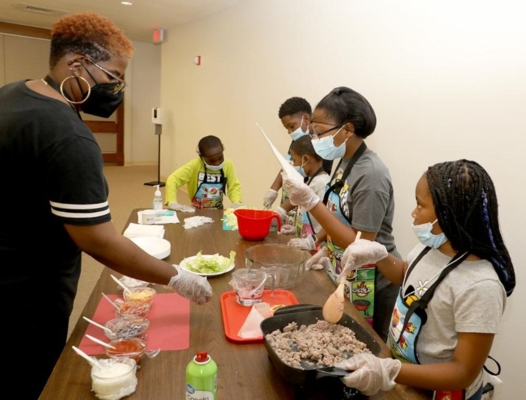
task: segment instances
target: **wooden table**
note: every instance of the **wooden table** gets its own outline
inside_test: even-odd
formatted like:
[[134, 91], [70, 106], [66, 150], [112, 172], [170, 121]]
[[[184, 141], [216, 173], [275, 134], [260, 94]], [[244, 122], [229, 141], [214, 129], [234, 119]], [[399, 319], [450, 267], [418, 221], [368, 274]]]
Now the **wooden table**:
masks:
[[[152, 360], [145, 357], [141, 360], [142, 367], [137, 373], [139, 381], [136, 392], [125, 399], [134, 400], [185, 400], [185, 367], [199, 349], [207, 351], [218, 365], [218, 396], [219, 400], [248, 399], [299, 399], [298, 389], [282, 378], [271, 363], [263, 344], [237, 344], [228, 341], [224, 334], [220, 300], [220, 293], [233, 290], [229, 284], [230, 274], [208, 278], [214, 290], [214, 297], [209, 303], [199, 306], [191, 302], [190, 333], [190, 348], [178, 351], [163, 351]], [[214, 218], [214, 223], [187, 230], [183, 228], [184, 219], [193, 215], [178, 213], [181, 224], [169, 224], [165, 226], [165, 238], [171, 242], [171, 254], [166, 260], [173, 264], [200, 251], [204, 254], [219, 254], [227, 256], [231, 250], [236, 251], [236, 269], [245, 267], [244, 252], [248, 247], [263, 243], [285, 243], [289, 237], [272, 233], [262, 242], [251, 242], [243, 240], [237, 231], [223, 231], [221, 223], [222, 211], [198, 211], [196, 215], [205, 215]], [[97, 399], [91, 390], [90, 365], [71, 349], [72, 345], [78, 346], [89, 323], [80, 318], [71, 335], [41, 396], [40, 400], [85, 399]], [[336, 288], [323, 271], [307, 271], [300, 285], [290, 289], [301, 303], [322, 304]], [[115, 284], [110, 278], [111, 270], [105, 268], [83, 311], [83, 316], [92, 317], [103, 293], [119, 293]], [[395, 400], [419, 400], [431, 398], [419, 391], [399, 385], [392, 390], [375, 395], [370, 399]], [[358, 321], [381, 343], [380, 339], [350, 303], [346, 302], [345, 312]], [[133, 210], [127, 223], [137, 222], [137, 210]], [[324, 399], [321, 394], [312, 394], [311, 399]], [[170, 292], [157, 284], [156, 289], [160, 292]], [[387, 347], [383, 346], [383, 355], [389, 354]]]

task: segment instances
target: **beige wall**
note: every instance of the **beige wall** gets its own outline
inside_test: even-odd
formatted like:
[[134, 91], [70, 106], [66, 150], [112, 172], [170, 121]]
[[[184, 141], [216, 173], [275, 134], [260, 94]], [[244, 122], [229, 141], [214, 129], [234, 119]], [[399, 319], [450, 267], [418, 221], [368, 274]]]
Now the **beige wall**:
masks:
[[[523, 108], [526, 95], [526, 40], [522, 18], [526, 10], [522, 3], [466, 2], [448, 0], [438, 3], [377, 1], [323, 0], [248, 0], [219, 14], [169, 31], [162, 50], [162, 76], [161, 105], [165, 111], [161, 172], [164, 176], [194, 157], [196, 143], [203, 135], [216, 134], [224, 140], [227, 156], [233, 159], [243, 186], [245, 205], [260, 207], [265, 190], [269, 187], [279, 167], [255, 125], [258, 121], [280, 150], [284, 152], [290, 142], [277, 117], [278, 106], [290, 96], [304, 96], [314, 105], [334, 87], [344, 85], [355, 88], [370, 100], [378, 116], [377, 131], [366, 141], [389, 166], [394, 181], [396, 204], [395, 229], [396, 241], [403, 255], [417, 242], [410, 228], [416, 181], [428, 166], [439, 161], [467, 158], [479, 161], [493, 177], [499, 194], [501, 227], [518, 273], [518, 288], [508, 302], [500, 332], [491, 353], [502, 363], [506, 398], [521, 398], [526, 387], [521, 371], [526, 352], [523, 347], [526, 316], [521, 307], [526, 301], [526, 275], [520, 272], [526, 263], [523, 234], [526, 223], [523, 207], [526, 202], [526, 190], [520, 162], [526, 150], [526, 120]], [[202, 66], [195, 66], [192, 59], [197, 55], [202, 55]]]
[[[161, 68], [161, 46], [146, 43], [134, 42], [134, 56], [127, 71], [126, 76], [129, 86], [131, 97], [129, 104], [130, 108], [126, 110], [130, 119], [128, 124], [129, 132], [124, 141], [128, 144], [126, 158], [132, 164], [157, 164], [158, 154], [158, 138], [154, 133], [154, 125], [151, 121], [151, 108], [160, 106]], [[156, 175], [152, 180], [157, 179]]]
[[49, 40], [6, 35], [2, 35], [4, 38], [4, 45], [5, 57], [4, 61], [5, 67], [5, 81], [7, 83], [24, 79], [37, 79], [42, 78], [48, 73], [49, 51]]

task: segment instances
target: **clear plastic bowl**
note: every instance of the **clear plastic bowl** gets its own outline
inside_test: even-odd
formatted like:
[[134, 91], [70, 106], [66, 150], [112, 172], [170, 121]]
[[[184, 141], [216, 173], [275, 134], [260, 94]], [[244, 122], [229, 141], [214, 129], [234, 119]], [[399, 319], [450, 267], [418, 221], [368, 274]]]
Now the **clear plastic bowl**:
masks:
[[151, 307], [151, 303], [143, 302], [133, 302], [123, 301], [122, 299], [118, 299], [114, 301], [117, 308], [115, 312], [117, 317], [130, 318], [145, 318], [147, 315]]
[[106, 328], [110, 329], [111, 333], [105, 330], [104, 332], [109, 340], [121, 339], [125, 338], [136, 337], [143, 339], [146, 332], [150, 325], [149, 319], [145, 318], [132, 318], [134, 317], [126, 318], [118, 317], [108, 321], [105, 325]]
[[91, 371], [92, 385], [92, 389], [98, 399], [107, 400], [119, 399], [135, 392], [138, 381], [136, 375], [137, 366], [134, 360], [127, 358], [112, 358], [108, 359], [98, 359], [98, 366], [94, 366]]
[[305, 270], [305, 262], [311, 254], [298, 248], [277, 244], [263, 244], [248, 248], [245, 252], [245, 256], [246, 268], [259, 268], [269, 275], [265, 284], [265, 288], [284, 289], [293, 287], [300, 283], [303, 277]]
[[146, 286], [141, 286], [137, 287], [129, 288], [129, 291], [123, 290], [123, 296], [124, 300], [130, 302], [138, 302], [149, 303], [149, 304], [153, 303], [154, 298], [156, 294], [156, 290], [154, 288]]
[[136, 338], [129, 338], [123, 339], [112, 340], [109, 344], [115, 347], [115, 349], [105, 347], [106, 356], [119, 358], [126, 357], [136, 361], [139, 365], [141, 356], [145, 353], [146, 349], [146, 343], [142, 339]]

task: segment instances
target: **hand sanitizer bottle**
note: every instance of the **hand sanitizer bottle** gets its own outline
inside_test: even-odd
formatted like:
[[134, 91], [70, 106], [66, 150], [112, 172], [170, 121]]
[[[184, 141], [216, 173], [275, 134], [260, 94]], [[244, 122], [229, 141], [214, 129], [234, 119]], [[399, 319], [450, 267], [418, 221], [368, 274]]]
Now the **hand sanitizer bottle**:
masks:
[[163, 202], [161, 193], [160, 189], [160, 185], [155, 185], [156, 189], [153, 201], [153, 205], [152, 209], [155, 210], [162, 210], [163, 208]]

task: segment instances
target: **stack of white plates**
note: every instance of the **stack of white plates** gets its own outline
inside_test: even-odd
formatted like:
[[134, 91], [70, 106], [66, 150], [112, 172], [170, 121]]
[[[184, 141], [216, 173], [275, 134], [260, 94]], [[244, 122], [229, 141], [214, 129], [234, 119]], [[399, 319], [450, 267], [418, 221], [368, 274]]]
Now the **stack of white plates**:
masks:
[[170, 242], [166, 240], [161, 238], [147, 237], [137, 237], [133, 238], [130, 238], [133, 242], [146, 252], [154, 257], [159, 259], [163, 259], [169, 256], [171, 251], [171, 246]]

